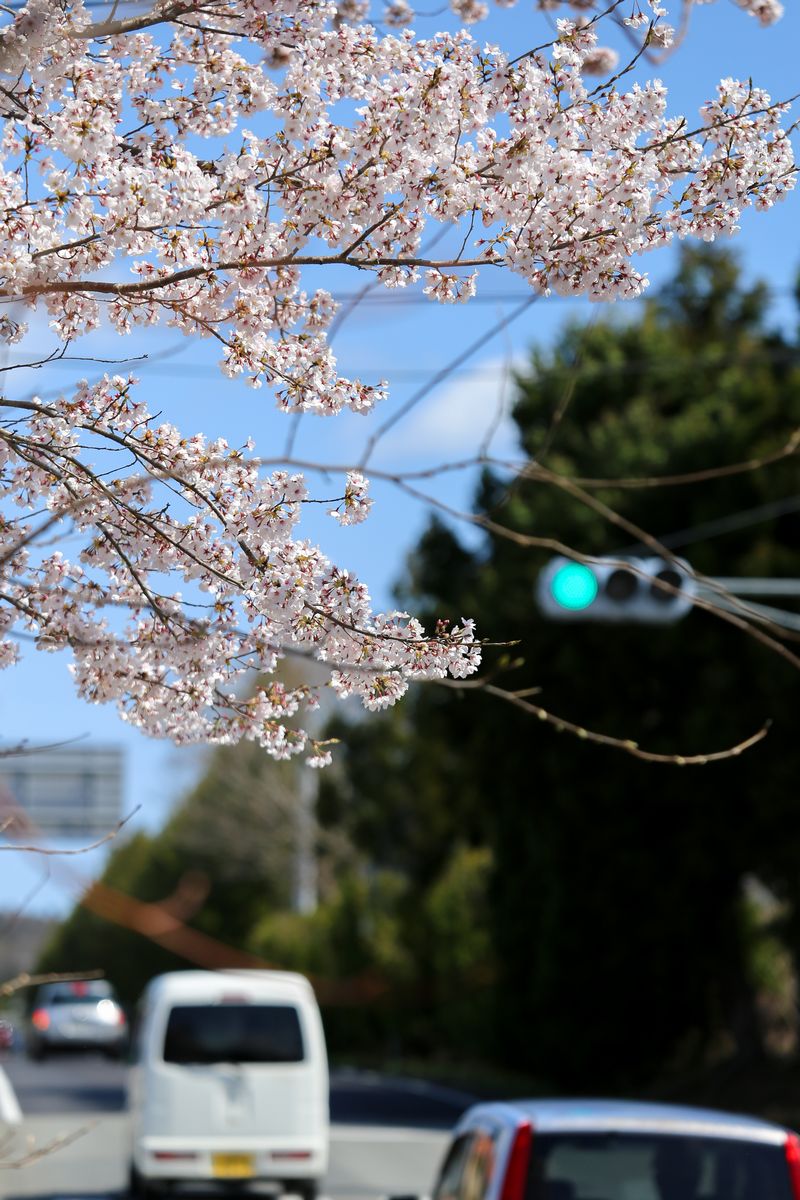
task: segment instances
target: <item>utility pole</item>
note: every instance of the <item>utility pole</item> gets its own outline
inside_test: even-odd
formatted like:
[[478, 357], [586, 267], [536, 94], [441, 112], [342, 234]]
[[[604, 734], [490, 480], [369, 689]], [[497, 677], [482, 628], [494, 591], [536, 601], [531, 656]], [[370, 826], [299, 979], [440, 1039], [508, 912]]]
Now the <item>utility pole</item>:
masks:
[[302, 765], [296, 773], [297, 783], [297, 795], [295, 811], [295, 848], [294, 910], [302, 915], [314, 912], [318, 903], [318, 883], [315, 847], [316, 835], [316, 807], [318, 772]]

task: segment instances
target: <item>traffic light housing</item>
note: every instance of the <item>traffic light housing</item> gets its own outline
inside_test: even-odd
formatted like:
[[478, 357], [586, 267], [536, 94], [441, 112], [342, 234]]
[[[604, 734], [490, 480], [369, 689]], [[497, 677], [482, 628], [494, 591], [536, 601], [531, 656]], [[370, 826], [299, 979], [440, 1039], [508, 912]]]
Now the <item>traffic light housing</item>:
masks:
[[581, 562], [558, 556], [550, 560], [538, 577], [536, 592], [538, 605], [542, 614], [550, 620], [656, 624], [671, 624], [687, 614], [697, 591], [693, 575], [688, 565], [680, 560], [667, 560], [656, 556], [644, 557], [618, 556]]

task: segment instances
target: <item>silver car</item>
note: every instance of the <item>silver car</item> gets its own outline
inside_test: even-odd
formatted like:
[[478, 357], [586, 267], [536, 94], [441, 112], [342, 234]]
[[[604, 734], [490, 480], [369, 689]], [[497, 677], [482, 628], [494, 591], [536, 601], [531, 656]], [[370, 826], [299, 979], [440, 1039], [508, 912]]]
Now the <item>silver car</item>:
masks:
[[800, 1138], [791, 1130], [763, 1120], [712, 1110], [657, 1104], [578, 1099], [495, 1102], [473, 1106], [459, 1119], [433, 1191], [433, 1200], [800, 1200]]
[[103, 1052], [110, 1057], [121, 1057], [127, 1045], [127, 1024], [124, 1012], [115, 997], [110, 984], [104, 980], [76, 980], [46, 984], [37, 991], [26, 1034], [26, 1049], [30, 1058], [39, 1060], [51, 1053], [70, 1050]]

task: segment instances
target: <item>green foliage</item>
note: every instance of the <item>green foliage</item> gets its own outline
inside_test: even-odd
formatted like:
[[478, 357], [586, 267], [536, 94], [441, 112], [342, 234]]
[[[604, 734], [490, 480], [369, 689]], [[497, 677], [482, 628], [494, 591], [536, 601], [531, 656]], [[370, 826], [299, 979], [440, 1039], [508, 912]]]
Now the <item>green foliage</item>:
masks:
[[462, 846], [457, 848], [443, 873], [427, 895], [425, 907], [431, 927], [432, 937], [437, 948], [436, 963], [442, 974], [455, 979], [470, 972], [483, 973], [489, 962], [491, 950], [485, 927], [480, 919], [488, 898], [487, 890], [492, 858], [487, 848], [470, 848]]
[[256, 923], [248, 939], [248, 948], [266, 962], [280, 969], [295, 971], [310, 975], [326, 970], [328, 961], [326, 938], [327, 928], [324, 919], [324, 909], [320, 908], [311, 916], [286, 910], [267, 913]]
[[250, 938], [250, 948], [260, 956], [285, 966], [333, 978], [352, 978], [367, 969], [380, 971], [386, 979], [400, 981], [409, 976], [410, 964], [400, 942], [401, 910], [408, 888], [407, 880], [395, 872], [383, 871], [368, 875], [351, 871], [344, 875], [332, 897], [307, 916], [282, 912], [270, 913], [257, 923]]
[[310, 915], [271, 913], [255, 926], [249, 947], [253, 952], [276, 965], [305, 972], [316, 984], [323, 1006], [329, 1043], [336, 1052], [441, 1053], [461, 1054], [468, 1046], [473, 1059], [491, 1050], [489, 997], [493, 968], [485, 918], [491, 861], [488, 850], [457, 847], [441, 875], [426, 893], [414, 893], [407, 878], [392, 870], [350, 871], [341, 878], [337, 890]]
[[327, 1040], [333, 1049], [351, 1053], [392, 1046], [397, 1040], [398, 1010], [402, 1011], [409, 982], [414, 980], [414, 969], [404, 937], [403, 909], [408, 893], [408, 881], [392, 870], [368, 873], [352, 870], [343, 874], [330, 898], [309, 915], [278, 913], [265, 916], [254, 928], [249, 947], [257, 954], [276, 965], [305, 972], [314, 982], [324, 1011]]
[[473, 1058], [480, 1057], [488, 1061], [496, 1051], [492, 1021], [492, 987], [495, 972], [490, 934], [486, 919], [488, 908], [488, 892], [492, 863], [491, 854], [487, 847], [473, 847], [457, 846], [445, 869], [425, 897], [423, 912], [431, 947], [432, 1015], [432, 1033], [435, 1047], [455, 1055], [467, 1053]]

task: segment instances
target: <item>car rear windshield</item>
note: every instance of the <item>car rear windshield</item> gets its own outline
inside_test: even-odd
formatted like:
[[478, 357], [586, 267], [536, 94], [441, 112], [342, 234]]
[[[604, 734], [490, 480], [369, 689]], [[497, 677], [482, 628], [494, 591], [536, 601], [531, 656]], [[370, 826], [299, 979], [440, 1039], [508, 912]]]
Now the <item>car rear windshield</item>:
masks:
[[290, 1063], [303, 1061], [304, 1055], [303, 1041], [297, 1009], [293, 1006], [234, 1003], [223, 1003], [212, 1005], [180, 1005], [172, 1008], [167, 1024], [163, 1057], [166, 1062], [188, 1064], [226, 1062], [268, 1063]]
[[670, 1135], [606, 1134], [534, 1135], [532, 1163], [526, 1200], [794, 1200], [783, 1146], [728, 1139]]
[[74, 1004], [97, 1004], [99, 1000], [113, 998], [113, 993], [108, 983], [104, 981], [74, 981], [56, 985], [50, 985], [46, 988], [41, 989], [37, 1000], [39, 1004], [47, 1005]]

